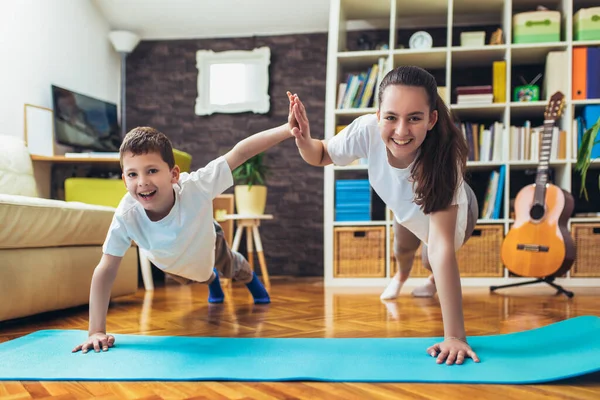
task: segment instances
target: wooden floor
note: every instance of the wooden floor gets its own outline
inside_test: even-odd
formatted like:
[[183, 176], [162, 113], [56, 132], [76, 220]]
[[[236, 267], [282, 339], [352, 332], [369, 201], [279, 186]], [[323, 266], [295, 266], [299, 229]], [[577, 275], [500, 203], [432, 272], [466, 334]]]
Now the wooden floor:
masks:
[[[140, 290], [136, 295], [117, 299], [111, 305], [108, 318], [109, 332], [152, 335], [263, 337], [398, 337], [436, 336], [443, 335], [437, 299], [413, 299], [408, 289], [397, 302], [381, 303], [378, 289], [324, 289], [321, 279], [275, 279], [271, 289], [272, 305], [254, 306], [245, 287], [237, 285], [227, 290], [228, 300], [224, 305], [207, 305], [207, 287], [201, 285], [181, 286], [174, 284], [159, 286], [153, 293]], [[0, 398], [130, 398], [149, 399], [172, 398], [259, 399], [373, 399], [379, 398], [442, 399], [595, 399], [600, 398], [600, 373], [552, 384], [518, 386], [498, 385], [401, 384], [375, 384], [300, 382], [286, 383], [188, 382], [0, 382]], [[539, 287], [508, 289], [501, 293], [490, 294], [487, 289], [464, 288], [464, 299], [467, 330], [472, 335], [507, 333], [529, 329], [581, 315], [600, 315], [600, 289], [574, 289], [575, 297], [570, 300], [563, 296], [555, 296], [551, 288]], [[87, 329], [87, 307], [51, 313], [31, 318], [0, 323], [0, 343], [40, 329], [62, 328], [67, 329]]]

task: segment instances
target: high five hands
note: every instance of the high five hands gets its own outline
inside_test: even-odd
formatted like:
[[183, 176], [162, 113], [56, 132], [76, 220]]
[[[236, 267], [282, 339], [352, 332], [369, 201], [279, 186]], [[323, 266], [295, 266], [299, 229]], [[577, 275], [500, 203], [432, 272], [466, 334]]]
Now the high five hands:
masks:
[[458, 364], [463, 364], [465, 357], [471, 357], [475, 363], [480, 361], [476, 354], [467, 343], [457, 338], [447, 338], [442, 342], [438, 343], [428, 348], [427, 353], [433, 357], [437, 357], [437, 363], [440, 364], [445, 361], [447, 365]]
[[287, 93], [289, 101], [289, 110], [288, 123], [289, 123], [292, 135], [295, 137], [297, 146], [301, 148], [303, 143], [311, 139], [309, 124], [305, 108], [297, 94], [293, 94], [288, 91]]

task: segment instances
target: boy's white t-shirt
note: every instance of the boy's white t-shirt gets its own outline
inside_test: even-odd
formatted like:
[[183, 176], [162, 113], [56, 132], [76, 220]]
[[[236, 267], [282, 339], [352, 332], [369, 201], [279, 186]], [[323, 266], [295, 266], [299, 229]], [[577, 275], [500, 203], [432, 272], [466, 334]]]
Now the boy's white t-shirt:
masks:
[[[427, 245], [428, 243], [430, 216], [424, 214], [420, 207], [414, 203], [414, 192], [410, 172], [412, 165], [404, 169], [395, 168], [389, 164], [385, 144], [381, 138], [376, 114], [368, 114], [358, 118], [332, 138], [327, 141], [327, 150], [334, 164], [344, 166], [359, 158], [367, 158], [369, 181], [374, 190], [388, 207], [392, 210], [398, 223], [410, 230], [418, 238]], [[458, 204], [457, 223], [455, 233], [455, 249], [459, 249], [463, 244], [467, 222], [468, 200], [462, 179], [451, 204]], [[439, 168], [445, 168], [441, 164]]]
[[173, 185], [175, 200], [174, 204], [168, 215], [159, 221], [150, 221], [142, 205], [128, 193], [124, 196], [116, 210], [103, 247], [103, 252], [110, 255], [122, 257], [131, 245], [132, 240], [141, 248], [147, 251], [150, 261], [159, 268], [167, 272], [200, 282], [207, 281], [211, 276], [214, 264], [214, 253], [216, 236], [213, 221], [213, 209], [212, 202], [214, 198], [233, 185], [232, 173], [226, 160], [221, 156], [204, 167], [190, 173], [181, 173], [178, 183]]

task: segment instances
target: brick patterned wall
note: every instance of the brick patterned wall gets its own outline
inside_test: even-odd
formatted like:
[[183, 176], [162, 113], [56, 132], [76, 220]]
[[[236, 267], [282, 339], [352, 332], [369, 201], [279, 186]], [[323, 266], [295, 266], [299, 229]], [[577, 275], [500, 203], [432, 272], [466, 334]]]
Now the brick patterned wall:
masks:
[[[226, 152], [242, 139], [252, 134], [286, 122], [288, 107], [286, 90], [299, 94], [305, 103], [310, 120], [312, 137], [323, 138], [327, 47], [327, 34], [310, 34], [250, 38], [202, 39], [167, 41], [142, 41], [127, 60], [127, 129], [143, 125], [155, 127], [169, 136], [175, 147], [193, 155], [192, 168], [197, 169]], [[323, 169], [307, 165], [298, 154], [294, 141], [290, 139], [267, 151], [265, 159], [272, 172], [268, 180], [268, 196], [266, 212], [274, 215], [274, 220], [264, 222], [261, 231], [269, 273], [274, 275], [323, 276]], [[194, 110], [197, 93], [197, 73], [195, 57], [197, 50], [210, 49], [214, 51], [247, 50], [266, 45], [271, 49], [270, 79], [269, 92], [271, 98], [270, 113], [216, 114], [209, 116], [196, 116]], [[232, 188], [225, 193], [234, 193]]]

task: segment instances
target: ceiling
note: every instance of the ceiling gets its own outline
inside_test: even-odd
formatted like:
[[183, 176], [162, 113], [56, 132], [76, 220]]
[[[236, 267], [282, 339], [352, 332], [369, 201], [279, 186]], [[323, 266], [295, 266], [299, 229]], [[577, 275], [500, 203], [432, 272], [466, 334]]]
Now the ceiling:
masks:
[[285, 0], [92, 0], [108, 21], [112, 29], [121, 29], [134, 31], [144, 39], [172, 39], [234, 37], [320, 32], [327, 32], [329, 20], [329, 0], [303, 0], [299, 1]]

